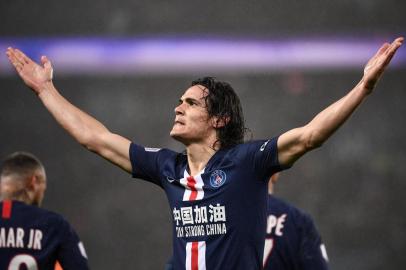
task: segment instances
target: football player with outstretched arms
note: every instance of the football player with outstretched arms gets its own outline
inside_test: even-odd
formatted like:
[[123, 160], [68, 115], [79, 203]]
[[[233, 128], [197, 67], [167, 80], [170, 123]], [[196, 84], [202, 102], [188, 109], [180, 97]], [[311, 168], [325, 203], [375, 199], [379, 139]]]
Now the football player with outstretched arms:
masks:
[[52, 80], [53, 69], [49, 59], [43, 55], [40, 65], [34, 62], [22, 52], [13, 48], [7, 48], [7, 56], [26, 85], [31, 88], [60, 125], [82, 145], [130, 173], [133, 177], [143, 179], [158, 185], [165, 190], [173, 216], [173, 265], [175, 269], [261, 269], [263, 261], [264, 234], [253, 234], [265, 230], [266, 218], [267, 184], [271, 175], [293, 165], [295, 161], [309, 151], [322, 145], [349, 117], [367, 96], [372, 93], [379, 79], [397, 50], [403, 42], [403, 38], [397, 38], [391, 43], [385, 43], [369, 61], [365, 67], [363, 76], [357, 85], [343, 97], [319, 113], [307, 124], [266, 140], [243, 142], [245, 128], [242, 110], [239, 99], [230, 85], [210, 77], [205, 77], [192, 82], [180, 98], [179, 103], [175, 108], [175, 117], [170, 136], [185, 145], [185, 152], [178, 153], [168, 149], [159, 149], [144, 147], [108, 130], [104, 125], [66, 100], [55, 87]]

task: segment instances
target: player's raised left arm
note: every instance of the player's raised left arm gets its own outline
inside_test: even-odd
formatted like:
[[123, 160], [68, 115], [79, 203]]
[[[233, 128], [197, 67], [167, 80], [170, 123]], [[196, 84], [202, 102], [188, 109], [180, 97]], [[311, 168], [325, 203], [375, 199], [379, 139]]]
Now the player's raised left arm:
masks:
[[299, 158], [307, 152], [320, 146], [344, 123], [361, 103], [372, 91], [397, 50], [402, 44], [404, 39], [401, 37], [394, 40], [391, 44], [387, 43], [383, 44], [376, 54], [369, 60], [364, 69], [364, 74], [360, 82], [346, 95], [322, 111], [305, 126], [293, 129], [281, 135], [278, 140], [278, 156], [280, 165], [290, 166]]

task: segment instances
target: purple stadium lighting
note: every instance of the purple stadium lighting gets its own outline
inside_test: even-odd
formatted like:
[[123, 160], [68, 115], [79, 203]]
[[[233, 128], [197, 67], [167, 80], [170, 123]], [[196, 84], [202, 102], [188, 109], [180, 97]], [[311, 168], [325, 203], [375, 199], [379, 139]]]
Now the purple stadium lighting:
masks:
[[[30, 39], [26, 38], [16, 39], [1, 38], [0, 43], [0, 50], [4, 53], [8, 45], [19, 48], [38, 61], [40, 55], [46, 55], [53, 61], [57, 74], [70, 75], [146, 75], [211, 73], [239, 73], [278, 72], [290, 70], [321, 71], [335, 69], [355, 69], [359, 70], [376, 51], [384, 40], [346, 39], [300, 39], [270, 40], [225, 39], [167, 38], [130, 38], [126, 39], [86, 38]], [[390, 68], [401, 68], [406, 66], [406, 51], [401, 47]], [[0, 58], [0, 75], [5, 76], [12, 74], [12, 69], [3, 53]]]

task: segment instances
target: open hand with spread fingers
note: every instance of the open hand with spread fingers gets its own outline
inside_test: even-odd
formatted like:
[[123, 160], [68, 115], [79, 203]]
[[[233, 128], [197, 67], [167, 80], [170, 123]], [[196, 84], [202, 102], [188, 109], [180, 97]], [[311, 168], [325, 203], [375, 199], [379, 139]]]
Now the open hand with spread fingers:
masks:
[[11, 63], [15, 68], [18, 74], [23, 80], [27, 86], [29, 86], [38, 96], [44, 88], [49, 84], [52, 84], [53, 69], [51, 63], [45, 55], [41, 57], [41, 65], [38, 64], [31, 59], [27, 56], [20, 50], [9, 47], [7, 50], [6, 54], [8, 58]]
[[396, 39], [390, 44], [388, 43], [384, 43], [375, 55], [369, 60], [364, 69], [364, 75], [362, 81], [364, 85], [368, 92], [368, 93], [372, 92], [378, 81], [398, 49], [402, 44], [404, 40], [403, 36]]

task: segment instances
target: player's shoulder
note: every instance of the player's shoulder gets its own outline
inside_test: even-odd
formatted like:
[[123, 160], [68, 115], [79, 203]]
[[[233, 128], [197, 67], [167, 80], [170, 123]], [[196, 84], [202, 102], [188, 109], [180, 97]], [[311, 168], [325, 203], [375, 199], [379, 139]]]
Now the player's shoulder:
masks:
[[42, 208], [39, 208], [40, 211], [42, 211], [43, 215], [47, 216], [50, 219], [54, 220], [58, 222], [67, 222], [64, 217], [60, 214], [51, 210], [46, 209]]
[[[63, 216], [53, 211], [42, 208], [35, 205], [30, 205], [20, 201], [13, 200], [8, 202], [10, 211], [11, 220], [16, 220], [12, 222], [30, 221], [29, 223], [41, 224], [45, 225], [59, 226], [67, 222]], [[0, 202], [0, 209], [3, 209], [4, 202]]]
[[49, 223], [59, 223], [57, 224], [65, 223], [67, 222], [64, 217], [60, 214], [51, 210], [32, 205], [26, 205], [25, 203], [25, 207], [31, 211], [39, 217], [41, 217]]
[[130, 147], [130, 152], [135, 151], [140, 151], [150, 153], [156, 153], [170, 155], [176, 155], [180, 153], [168, 148], [163, 148], [155, 147], [145, 146], [131, 142]]
[[231, 147], [222, 149], [221, 150], [220, 152], [222, 152], [224, 156], [230, 156], [234, 158], [234, 159], [248, 154], [249, 156], [258, 154], [268, 152], [268, 149], [272, 147], [272, 146], [276, 146], [277, 138], [275, 137], [276, 138], [268, 139], [250, 140], [243, 143], [241, 143]]
[[52, 228], [52, 230], [56, 233], [60, 235], [65, 235], [69, 234], [74, 230], [70, 223], [65, 218], [65, 217], [58, 213], [47, 209], [39, 208], [39, 209], [42, 213], [41, 219], [44, 226], [48, 228]]
[[260, 151], [264, 151], [266, 147], [277, 143], [278, 137], [272, 137], [274, 138], [266, 139], [259, 139], [249, 140], [236, 146], [237, 149], [245, 149], [245, 148], [249, 149], [251, 148]]
[[132, 161], [143, 162], [157, 162], [161, 164], [166, 163], [171, 163], [175, 162], [176, 164], [185, 159], [184, 156], [186, 155], [185, 151], [183, 152], [179, 152], [172, 150], [168, 148], [160, 148], [145, 146], [140, 145], [133, 142], [130, 145], [130, 158]]
[[279, 208], [284, 211], [291, 211], [295, 212], [299, 211], [300, 213], [300, 210], [294, 206], [283, 199], [278, 197], [274, 195], [268, 194], [268, 202], [269, 208], [270, 210], [275, 209], [279, 209]]

